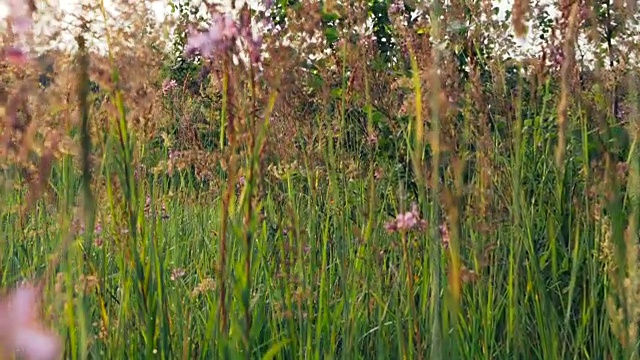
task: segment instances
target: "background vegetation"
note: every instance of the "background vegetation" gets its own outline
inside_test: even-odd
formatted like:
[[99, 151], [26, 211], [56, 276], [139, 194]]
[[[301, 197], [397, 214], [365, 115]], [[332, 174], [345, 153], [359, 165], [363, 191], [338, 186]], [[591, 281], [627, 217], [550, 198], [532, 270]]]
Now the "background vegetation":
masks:
[[[0, 349], [8, 356], [17, 349], [30, 358], [295, 359], [521, 359], [638, 359], [640, 282], [638, 259], [640, 165], [638, 155], [638, 3], [621, 0], [561, 0], [547, 3], [516, 0], [505, 14], [492, 2], [350, 1], [283, 0], [223, 9], [190, 0], [171, 3], [172, 16], [162, 23], [154, 22], [149, 3], [124, 1], [85, 7], [78, 18], [36, 36], [23, 28], [57, 16], [53, 6], [9, 1], [11, 27], [4, 32], [1, 90], [0, 286], [8, 290], [0, 306]], [[36, 52], [43, 45], [67, 41], [72, 46]], [[23, 280], [35, 287], [27, 299], [18, 286]], [[197, 26], [208, 27], [208, 35], [197, 35]]]

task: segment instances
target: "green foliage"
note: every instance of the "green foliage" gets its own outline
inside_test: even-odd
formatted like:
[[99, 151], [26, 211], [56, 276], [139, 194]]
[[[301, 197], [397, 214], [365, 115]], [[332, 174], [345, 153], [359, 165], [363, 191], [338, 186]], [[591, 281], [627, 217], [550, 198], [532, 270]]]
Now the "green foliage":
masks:
[[373, 28], [374, 34], [378, 47], [378, 51], [387, 59], [389, 59], [396, 49], [394, 42], [392, 25], [391, 24], [388, 13], [389, 2], [386, 0], [370, 0], [370, 10], [373, 20]]

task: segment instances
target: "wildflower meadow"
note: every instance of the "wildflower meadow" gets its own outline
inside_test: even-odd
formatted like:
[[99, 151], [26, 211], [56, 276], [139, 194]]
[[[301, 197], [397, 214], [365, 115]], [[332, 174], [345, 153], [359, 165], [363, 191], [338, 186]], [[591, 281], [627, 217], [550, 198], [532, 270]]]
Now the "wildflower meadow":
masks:
[[639, 154], [640, 10], [635, 0], [349, 0], [256, 0], [252, 1], [146, 0], [0, 0], [0, 359], [640, 359], [640, 159]]

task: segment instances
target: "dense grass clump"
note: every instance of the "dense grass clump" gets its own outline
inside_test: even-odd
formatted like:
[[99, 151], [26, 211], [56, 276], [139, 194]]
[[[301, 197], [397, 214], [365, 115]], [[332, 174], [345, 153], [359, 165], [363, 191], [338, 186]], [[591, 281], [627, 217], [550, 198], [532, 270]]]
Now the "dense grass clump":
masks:
[[[172, 17], [156, 22], [146, 1], [85, 6], [75, 23], [56, 21], [60, 31], [35, 35], [31, 30], [57, 14], [50, 5], [12, 0], [4, 39], [0, 93], [1, 136], [0, 279], [0, 357], [52, 358], [275, 359], [633, 359], [638, 358], [640, 307], [638, 110], [638, 17], [635, 2], [586, 0], [553, 2], [548, 5], [517, 0], [506, 12], [483, 1], [460, 3], [393, 1], [317, 2], [304, 0], [241, 4], [225, 9], [192, 1], [171, 3]], [[44, 45], [65, 43], [72, 47], [42, 50]]]

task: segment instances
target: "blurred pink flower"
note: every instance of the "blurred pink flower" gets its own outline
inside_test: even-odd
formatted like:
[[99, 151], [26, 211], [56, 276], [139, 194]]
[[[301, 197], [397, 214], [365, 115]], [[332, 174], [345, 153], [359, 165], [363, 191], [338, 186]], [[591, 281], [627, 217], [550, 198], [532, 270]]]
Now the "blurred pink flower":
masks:
[[[246, 6], [240, 13], [239, 19], [235, 19], [231, 14], [225, 14], [216, 12], [212, 12], [210, 25], [207, 30], [201, 31], [191, 30], [185, 46], [185, 53], [188, 55], [198, 54], [206, 58], [213, 58], [222, 54], [231, 52], [236, 55], [244, 51], [250, 63], [260, 63], [262, 56], [262, 50], [263, 38], [260, 30], [254, 29], [251, 12]], [[270, 6], [270, 1], [264, 4]], [[266, 24], [267, 20], [262, 21]]]
[[43, 329], [39, 321], [37, 305], [39, 299], [38, 288], [27, 284], [16, 288], [0, 301], [0, 347], [5, 351], [16, 351], [27, 359], [33, 360], [58, 359], [61, 354], [61, 343], [56, 335]]
[[26, 51], [20, 47], [12, 46], [7, 46], [3, 51], [3, 57], [9, 62], [16, 65], [20, 65], [24, 64], [28, 60], [28, 56]]
[[412, 230], [423, 230], [426, 226], [426, 221], [420, 218], [419, 210], [417, 204], [413, 203], [411, 211], [406, 212], [397, 215], [395, 219], [390, 221], [385, 224], [385, 229], [389, 232], [404, 232]]
[[238, 35], [238, 29], [237, 24], [231, 16], [227, 14], [212, 13], [211, 24], [207, 30], [202, 32], [194, 32], [189, 36], [185, 48], [187, 54], [199, 53], [202, 57], [213, 57], [219, 52], [226, 50], [233, 46]]
[[9, 0], [8, 3], [9, 11], [9, 15], [14, 32], [19, 35], [24, 35], [31, 30], [32, 24], [31, 9], [27, 1], [23, 0]]
[[167, 95], [177, 87], [177, 83], [176, 80], [172, 79], [165, 79], [162, 84], [162, 91], [164, 95]]
[[13, 42], [15, 43], [5, 47], [2, 52], [3, 57], [11, 63], [21, 65], [27, 61], [27, 52], [24, 46], [15, 44], [24, 44], [26, 37], [31, 30], [32, 26], [32, 9], [26, 0], [8, 0], [7, 3], [9, 12], [8, 17], [14, 37]]

